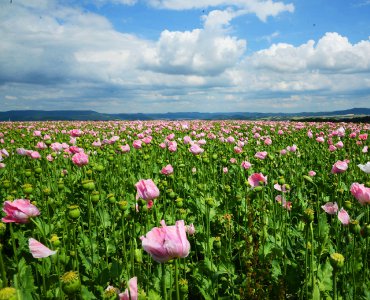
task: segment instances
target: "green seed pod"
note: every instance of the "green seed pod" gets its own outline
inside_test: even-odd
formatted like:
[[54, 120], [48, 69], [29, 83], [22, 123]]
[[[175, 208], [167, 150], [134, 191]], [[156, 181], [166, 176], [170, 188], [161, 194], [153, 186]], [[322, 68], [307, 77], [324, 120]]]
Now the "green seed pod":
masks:
[[26, 177], [30, 177], [32, 175], [32, 171], [30, 169], [26, 169], [24, 173]]
[[37, 174], [41, 174], [42, 172], [42, 168], [41, 167], [37, 167], [35, 170], [36, 175]]
[[285, 184], [285, 179], [283, 178], [279, 178], [278, 181], [279, 184], [281, 185]]
[[215, 237], [213, 244], [213, 245], [216, 249], [220, 249], [221, 247], [221, 238], [219, 237]]
[[72, 219], [78, 219], [80, 215], [80, 210], [78, 205], [70, 205], [68, 208], [68, 216]]
[[59, 247], [61, 243], [60, 239], [59, 238], [56, 234], [52, 234], [50, 240], [51, 244], [55, 247]]
[[115, 195], [113, 193], [109, 193], [107, 196], [107, 198], [109, 202], [109, 203], [114, 204], [116, 201]]
[[140, 249], [135, 249], [134, 252], [134, 256], [135, 260], [137, 263], [141, 263], [143, 262], [142, 255], [142, 250]]
[[187, 294], [188, 292], [188, 281], [185, 279], [180, 279], [179, 282], [180, 288], [180, 292], [183, 294]]
[[22, 185], [22, 189], [25, 194], [31, 194], [33, 192], [33, 188], [31, 184], [25, 183], [27, 184]]
[[355, 234], [359, 234], [361, 229], [361, 226], [360, 226], [358, 221], [356, 220], [351, 220], [350, 224], [349, 225], [349, 229], [351, 233]]
[[124, 200], [122, 200], [118, 202], [119, 209], [122, 211], [125, 211], [129, 206], [128, 207], [128, 202]]
[[3, 236], [5, 233], [6, 229], [6, 225], [7, 224], [0, 222], [0, 236]]
[[264, 187], [263, 189], [263, 186], [257, 186], [253, 188], [253, 191], [257, 193], [263, 191]]
[[175, 200], [176, 206], [176, 207], [180, 208], [183, 207], [183, 199], [182, 198], [178, 198]]
[[62, 178], [60, 178], [57, 184], [58, 188], [58, 190], [60, 190], [64, 189], [64, 182]]
[[343, 255], [339, 253], [332, 253], [330, 256], [330, 262], [334, 270], [338, 270], [342, 268], [344, 265], [344, 260], [345, 260]]
[[49, 196], [51, 193], [51, 189], [47, 187], [43, 189], [43, 193], [47, 196]]
[[1, 289], [0, 290], [0, 300], [17, 300], [18, 298], [17, 294], [17, 290], [15, 288], [11, 287], [6, 287]]
[[314, 218], [314, 210], [310, 208], [307, 208], [304, 212], [304, 218], [307, 223], [309, 223], [313, 222]]
[[82, 181], [82, 185], [85, 190], [88, 190], [93, 191], [95, 188], [95, 184], [93, 180], [87, 179]]
[[76, 294], [80, 291], [81, 287], [81, 284], [78, 273], [75, 271], [70, 271], [62, 275], [60, 279], [62, 283], [62, 286], [63, 292], [67, 294], [68, 295]]
[[92, 191], [91, 196], [91, 200], [93, 203], [97, 203], [100, 199], [100, 195], [99, 191]]
[[352, 202], [347, 200], [347, 201], [344, 202], [344, 208], [348, 210], [350, 210], [352, 207]]
[[8, 180], [4, 180], [3, 179], [2, 184], [5, 188], [9, 188], [11, 185], [10, 181]]

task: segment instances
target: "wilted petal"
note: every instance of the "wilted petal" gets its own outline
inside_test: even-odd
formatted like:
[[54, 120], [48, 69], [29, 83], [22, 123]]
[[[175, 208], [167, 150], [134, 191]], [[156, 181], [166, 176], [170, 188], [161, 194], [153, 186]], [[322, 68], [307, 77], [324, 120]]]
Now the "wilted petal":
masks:
[[43, 258], [56, 254], [57, 251], [54, 251], [50, 249], [38, 241], [32, 238], [30, 238], [29, 241], [29, 248], [31, 253], [34, 258]]

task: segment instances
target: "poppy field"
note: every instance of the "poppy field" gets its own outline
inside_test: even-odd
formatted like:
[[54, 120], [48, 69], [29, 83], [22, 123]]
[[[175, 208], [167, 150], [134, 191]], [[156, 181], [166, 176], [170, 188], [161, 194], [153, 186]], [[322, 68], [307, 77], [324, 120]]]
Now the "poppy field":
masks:
[[370, 166], [368, 149], [370, 124], [356, 123], [321, 123], [250, 121], [145, 121], [61, 122], [2, 122], [0, 126], [0, 299], [214, 299], [370, 299]]

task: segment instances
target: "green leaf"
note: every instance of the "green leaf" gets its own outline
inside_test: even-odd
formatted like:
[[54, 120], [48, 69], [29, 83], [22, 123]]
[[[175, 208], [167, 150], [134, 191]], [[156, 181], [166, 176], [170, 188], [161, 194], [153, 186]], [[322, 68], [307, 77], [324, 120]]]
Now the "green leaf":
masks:
[[325, 291], [331, 291], [332, 289], [332, 275], [333, 269], [329, 261], [329, 259], [327, 259], [324, 265], [320, 265], [318, 269], [317, 276], [318, 276], [319, 290], [324, 292]]

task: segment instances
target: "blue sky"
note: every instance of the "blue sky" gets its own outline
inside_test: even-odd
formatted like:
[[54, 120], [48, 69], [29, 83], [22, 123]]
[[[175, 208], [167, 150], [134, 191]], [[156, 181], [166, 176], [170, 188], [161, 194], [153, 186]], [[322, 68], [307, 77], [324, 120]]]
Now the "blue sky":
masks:
[[13, 0], [0, 2], [0, 110], [37, 109], [51, 110], [64, 109], [89, 109], [101, 112], [116, 113], [193, 111], [212, 112], [232, 111], [279, 112], [326, 111], [370, 106], [370, 0], [293, 0], [289, 1], [259, 0], [80, 0]]

